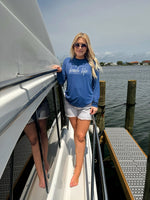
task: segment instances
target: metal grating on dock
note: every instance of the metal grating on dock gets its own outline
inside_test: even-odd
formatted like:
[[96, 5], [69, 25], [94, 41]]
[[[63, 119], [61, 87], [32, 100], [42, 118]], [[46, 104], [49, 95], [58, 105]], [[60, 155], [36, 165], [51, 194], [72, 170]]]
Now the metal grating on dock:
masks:
[[144, 187], [145, 183], [146, 169], [147, 157], [146, 155], [130, 134], [126, 129], [122, 128], [106, 128], [105, 131], [105, 135], [106, 141], [116, 168], [126, 196], [128, 200], [129, 199], [141, 200], [143, 199]]

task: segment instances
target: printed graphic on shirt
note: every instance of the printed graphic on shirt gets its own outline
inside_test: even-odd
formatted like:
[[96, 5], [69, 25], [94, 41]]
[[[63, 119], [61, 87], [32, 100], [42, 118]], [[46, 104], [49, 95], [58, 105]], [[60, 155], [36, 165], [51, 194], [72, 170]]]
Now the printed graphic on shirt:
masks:
[[80, 74], [80, 73], [84, 76], [87, 72], [88, 74], [88, 71], [85, 67], [81, 69], [79, 68], [76, 69], [71, 67], [69, 70], [69, 74]]
[[82, 68], [81, 72], [83, 75], [84, 76], [87, 72], [88, 74], [88, 70], [86, 68]]
[[81, 70], [72, 68], [70, 69], [69, 70], [69, 74], [79, 74], [81, 72], [79, 71]]

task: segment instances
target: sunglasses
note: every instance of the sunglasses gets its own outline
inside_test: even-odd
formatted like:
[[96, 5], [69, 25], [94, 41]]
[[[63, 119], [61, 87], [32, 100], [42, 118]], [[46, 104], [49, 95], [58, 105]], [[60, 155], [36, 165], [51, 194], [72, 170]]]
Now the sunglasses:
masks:
[[86, 44], [80, 43], [76, 43], [75, 42], [74, 47], [79, 48], [79, 47], [84, 48], [88, 47], [87, 46]]

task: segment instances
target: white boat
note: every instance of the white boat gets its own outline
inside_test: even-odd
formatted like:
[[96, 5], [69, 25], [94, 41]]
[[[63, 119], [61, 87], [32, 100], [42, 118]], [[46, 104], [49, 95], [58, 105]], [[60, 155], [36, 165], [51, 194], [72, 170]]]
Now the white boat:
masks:
[[[0, 74], [0, 157], [0, 200], [8, 197], [13, 200], [13, 188], [17, 183], [17, 181], [23, 172], [22, 171], [27, 164], [28, 158], [25, 158], [30, 148], [30, 145], [27, 140], [24, 148], [21, 141], [27, 139], [24, 138], [23, 130], [28, 121], [42, 101], [46, 96], [50, 99], [55, 94], [50, 91], [57, 85], [56, 74], [55, 70], [51, 69], [51, 65], [60, 64], [55, 55], [41, 16], [40, 10], [36, 1], [34, 0], [0, 0]], [[34, 165], [28, 178], [19, 197], [15, 196], [15, 200], [20, 199], [60, 200], [87, 199], [98, 199], [95, 180], [94, 178], [94, 185], [91, 181], [91, 175], [92, 157], [90, 140], [88, 133], [86, 139], [86, 149], [83, 166], [78, 186], [73, 188], [68, 187], [73, 172], [75, 155], [74, 151], [73, 132], [70, 124], [69, 129], [62, 123], [63, 119], [62, 112], [61, 112], [48, 130], [49, 140], [49, 159], [51, 166], [49, 173], [48, 186], [47, 191], [43, 189], [39, 188], [37, 175]], [[61, 135], [60, 149], [58, 143], [58, 129]], [[18, 173], [14, 167], [21, 165], [22, 163], [22, 167]], [[91, 183], [93, 185], [93, 194], [91, 198]], [[20, 154], [19, 158], [15, 158], [16, 151]], [[8, 177], [11, 171], [11, 178]], [[9, 168], [9, 164], [11, 164], [12, 168]], [[59, 113], [55, 112], [56, 116]], [[3, 179], [7, 178], [7, 181]], [[29, 155], [31, 154], [31, 149]], [[15, 173], [17, 174], [15, 178]]]

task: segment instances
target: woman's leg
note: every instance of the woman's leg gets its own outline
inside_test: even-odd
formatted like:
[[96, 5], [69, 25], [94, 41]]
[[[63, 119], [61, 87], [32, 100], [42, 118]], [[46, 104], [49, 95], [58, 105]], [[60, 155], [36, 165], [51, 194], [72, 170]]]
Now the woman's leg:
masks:
[[47, 119], [42, 119], [44, 120], [39, 120], [39, 124], [41, 133], [41, 139], [43, 154], [44, 163], [46, 172], [47, 173], [49, 169], [49, 164], [47, 160], [48, 150], [48, 144], [47, 129]]
[[37, 135], [36, 126], [35, 128], [35, 123], [33, 122], [31, 123], [26, 125], [26, 126], [24, 130], [24, 131], [26, 134], [31, 144], [33, 157], [35, 165], [39, 179], [39, 185], [40, 187], [45, 188], [45, 183], [43, 171], [42, 166], [41, 157], [40, 153], [38, 140]]
[[75, 117], [70, 117], [69, 119], [74, 130], [75, 131], [76, 130], [77, 120], [79, 118]]
[[82, 167], [84, 158], [85, 146], [85, 137], [88, 130], [90, 124], [90, 120], [81, 120], [77, 118], [76, 117], [76, 121], [74, 118], [69, 118], [71, 123], [72, 125], [73, 123], [74, 133], [75, 148], [76, 158], [76, 163], [73, 177], [72, 178], [70, 183], [70, 187], [76, 186], [78, 183], [78, 182]]

